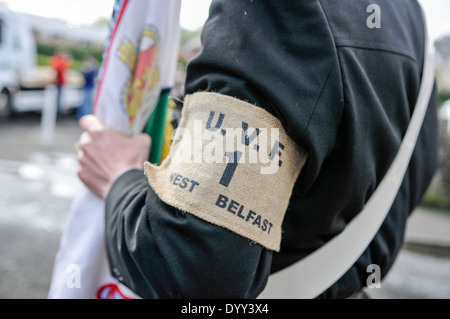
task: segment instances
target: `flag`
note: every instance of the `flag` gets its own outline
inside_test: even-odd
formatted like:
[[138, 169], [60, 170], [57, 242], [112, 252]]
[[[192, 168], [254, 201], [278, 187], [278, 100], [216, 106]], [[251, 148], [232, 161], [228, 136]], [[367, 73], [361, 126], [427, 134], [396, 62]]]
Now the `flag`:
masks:
[[[157, 165], [161, 161], [164, 139], [164, 133], [169, 93], [174, 84], [178, 54], [180, 33], [179, 20], [181, 0], [115, 0], [110, 26], [110, 32], [105, 47], [94, 106], [94, 114], [106, 125], [127, 134], [146, 132], [152, 137], [152, 148], [148, 160]], [[74, 199], [70, 208], [68, 219], [62, 236], [54, 264], [48, 297], [59, 299], [86, 299], [97, 298], [102, 299], [135, 298], [139, 297], [113, 277], [110, 272], [105, 243], [104, 201], [92, 194], [87, 188], [83, 188]]]

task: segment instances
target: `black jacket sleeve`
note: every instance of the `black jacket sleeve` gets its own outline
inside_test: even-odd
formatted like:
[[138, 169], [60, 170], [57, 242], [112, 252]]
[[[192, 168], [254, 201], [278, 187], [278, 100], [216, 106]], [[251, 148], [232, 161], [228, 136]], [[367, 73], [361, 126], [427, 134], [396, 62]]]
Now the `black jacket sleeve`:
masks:
[[269, 273], [271, 261], [271, 252], [234, 233], [199, 219], [194, 216], [167, 205], [161, 201], [150, 187], [142, 171], [132, 170], [122, 175], [114, 184], [108, 196], [106, 204], [106, 232], [109, 258], [113, 275], [143, 298], [252, 298], [257, 296], [264, 287]]

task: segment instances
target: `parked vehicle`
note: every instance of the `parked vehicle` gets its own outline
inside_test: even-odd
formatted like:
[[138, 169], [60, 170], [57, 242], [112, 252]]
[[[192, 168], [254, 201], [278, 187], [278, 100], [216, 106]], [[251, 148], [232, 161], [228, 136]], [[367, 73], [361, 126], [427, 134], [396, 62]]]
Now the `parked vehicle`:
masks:
[[[45, 89], [54, 82], [54, 71], [49, 67], [37, 67], [37, 51], [35, 42], [32, 31], [24, 18], [19, 14], [11, 10], [3, 4], [0, 4], [0, 118], [8, 118], [13, 112], [38, 111], [42, 110], [44, 101]], [[79, 88], [82, 84], [81, 77], [74, 71], [68, 73], [68, 81], [62, 95], [62, 109], [76, 108], [81, 104], [82, 98], [82, 93]]]

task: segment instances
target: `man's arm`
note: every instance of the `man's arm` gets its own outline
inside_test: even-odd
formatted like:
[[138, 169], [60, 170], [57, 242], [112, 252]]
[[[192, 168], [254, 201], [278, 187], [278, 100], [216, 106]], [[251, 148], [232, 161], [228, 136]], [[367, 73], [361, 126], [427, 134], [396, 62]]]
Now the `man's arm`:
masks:
[[106, 232], [109, 256], [113, 275], [144, 298], [254, 298], [262, 291], [268, 278], [271, 262], [271, 252], [241, 236], [165, 204], [150, 187], [142, 171], [133, 170], [124, 174], [115, 182], [107, 199], [106, 214]]
[[271, 260], [271, 252], [243, 237], [166, 204], [158, 197], [150, 186], [141, 168], [151, 144], [147, 135], [126, 136], [105, 126], [91, 115], [81, 119], [81, 126], [86, 130], [80, 141], [80, 164], [79, 177], [98, 197], [106, 199], [106, 231], [108, 251], [113, 276], [144, 298], [252, 298], [257, 296], [264, 287], [270, 270]]
[[[279, 249], [282, 234], [281, 224], [295, 181], [306, 160], [306, 153], [297, 145], [307, 145], [311, 142], [304, 133], [323, 85], [335, 65], [335, 58], [332, 42], [321, 37], [319, 33], [328, 35], [323, 24], [317, 23], [319, 6], [315, 3], [300, 5], [304, 16], [296, 27], [289, 18], [290, 9], [278, 2], [240, 2], [231, 4], [224, 1], [215, 1], [204, 34], [204, 52], [189, 66], [186, 87], [187, 96], [194, 96], [184, 107], [181, 127], [189, 132], [197, 119], [202, 119], [203, 129], [226, 135], [230, 128], [249, 129], [243, 143], [246, 151], [263, 149], [252, 143], [253, 128], [278, 128], [281, 140], [274, 138], [268, 148], [265, 160], [276, 164], [280, 173], [266, 176], [259, 173], [260, 166], [235, 164], [229, 152], [223, 154], [224, 163], [211, 163], [207, 166], [181, 165], [179, 151], [186, 141], [180, 138], [171, 152], [171, 161], [166, 160], [160, 168], [148, 166], [145, 172], [133, 169], [122, 174], [114, 181], [106, 200], [106, 239], [112, 274], [119, 280], [144, 298], [254, 298], [263, 290], [270, 272], [273, 251]], [[301, 41], [293, 32], [313, 24], [319, 42]], [[314, 156], [325, 157], [334, 144], [333, 137], [325, 136]], [[331, 132], [336, 122], [332, 111], [321, 118]], [[299, 143], [293, 142], [283, 129], [296, 136]], [[182, 184], [185, 177], [191, 182], [189, 188]], [[115, 147], [111, 147], [123, 155], [127, 153]], [[299, 62], [297, 50], [304, 55]], [[220, 98], [208, 101], [204, 99], [214, 96]], [[300, 86], [302, 95], [298, 95]]]

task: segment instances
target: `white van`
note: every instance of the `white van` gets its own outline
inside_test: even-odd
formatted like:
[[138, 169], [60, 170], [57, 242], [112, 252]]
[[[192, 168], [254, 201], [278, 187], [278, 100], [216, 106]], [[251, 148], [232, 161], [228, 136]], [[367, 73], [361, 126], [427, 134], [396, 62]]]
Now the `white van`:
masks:
[[[0, 3], [0, 118], [8, 118], [13, 112], [38, 111], [43, 108], [45, 90], [48, 85], [52, 84], [54, 76], [53, 70], [45, 67], [37, 67], [37, 60], [36, 45], [31, 28], [28, 25], [25, 19], [19, 14], [11, 10], [5, 5]], [[82, 93], [79, 88], [83, 84], [76, 80], [68, 83], [62, 94], [62, 109], [76, 108], [81, 104], [82, 98]]]

